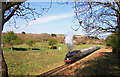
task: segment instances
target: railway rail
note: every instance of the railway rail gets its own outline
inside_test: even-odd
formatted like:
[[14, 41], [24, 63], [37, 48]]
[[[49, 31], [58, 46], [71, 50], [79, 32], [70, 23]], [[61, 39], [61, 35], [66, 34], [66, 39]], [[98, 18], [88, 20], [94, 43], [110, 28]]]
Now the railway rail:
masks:
[[58, 67], [47, 72], [41, 74], [35, 77], [46, 77], [54, 74], [55, 73], [56, 73], [61, 70], [67, 68], [68, 65], [64, 64], [64, 65]]
[[[87, 55], [85, 55], [80, 59], [78, 61], [74, 62], [71, 64], [65, 64], [56, 68], [46, 72], [41, 74], [35, 77], [49, 77], [49, 76], [54, 74], [67, 68], [68, 67], [73, 66], [79, 61], [91, 54], [91, 53]], [[96, 51], [96, 50], [95, 49], [95, 51]]]

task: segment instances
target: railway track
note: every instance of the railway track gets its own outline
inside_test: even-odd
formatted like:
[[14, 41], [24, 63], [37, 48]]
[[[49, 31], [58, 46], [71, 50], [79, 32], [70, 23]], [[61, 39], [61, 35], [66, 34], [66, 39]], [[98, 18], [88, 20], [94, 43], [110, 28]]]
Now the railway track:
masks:
[[[49, 76], [54, 74], [67, 68], [68, 67], [73, 66], [81, 60], [91, 54], [93, 53], [91, 53], [89, 54], [84, 56], [80, 59], [78, 61], [74, 62], [71, 64], [65, 64], [56, 68], [46, 72], [41, 74], [35, 77], [49, 77]], [[95, 49], [95, 51], [96, 51], [96, 50]]]
[[41, 74], [35, 77], [46, 77], [58, 72], [59, 71], [66, 68], [66, 67], [69, 65], [65, 64], [61, 66], [51, 70], [47, 72]]

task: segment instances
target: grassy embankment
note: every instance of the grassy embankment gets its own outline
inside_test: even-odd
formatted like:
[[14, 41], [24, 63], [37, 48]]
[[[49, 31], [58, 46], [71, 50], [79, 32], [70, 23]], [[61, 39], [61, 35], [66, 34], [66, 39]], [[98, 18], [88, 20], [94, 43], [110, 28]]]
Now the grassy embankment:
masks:
[[[32, 50], [30, 50], [28, 46], [26, 44], [18, 45], [14, 46], [14, 49], [11, 53], [10, 48], [8, 48], [4, 47], [3, 49], [6, 62], [8, 67], [8, 71], [9, 75], [38, 75], [44, 72], [59, 66], [64, 64], [64, 60], [65, 56], [68, 51], [67, 50], [67, 46], [63, 44], [57, 44], [57, 47], [61, 47], [61, 50], [56, 49], [52, 50], [54, 49], [49, 49], [47, 48], [48, 44], [46, 43], [36, 43], [34, 49]], [[94, 46], [96, 45], [78, 45], [74, 47], [74, 51], [76, 49], [82, 49]]]
[[89, 65], [85, 67], [81, 69], [81, 68], [76, 69], [74, 72], [75, 75], [80, 75], [80, 77], [86, 76], [87, 77], [92, 77], [97, 75], [97, 77], [102, 77], [100, 76], [104, 77], [109, 76], [115, 77], [119, 77], [120, 75], [120, 67], [118, 65], [118, 61], [119, 59], [117, 54], [113, 54], [112, 52], [103, 52], [103, 54], [102, 52], [103, 56], [100, 56], [92, 60], [89, 60], [84, 63], [84, 65]]
[[120, 77], [120, 69], [119, 65], [120, 63], [118, 63], [119, 61], [118, 54], [116, 54], [112, 53], [112, 49], [107, 49], [103, 48], [97, 51], [92, 54], [91, 54], [88, 56], [79, 61], [77, 64], [66, 69], [65, 70], [58, 73], [57, 73], [55, 77], [60, 77], [57, 75], [65, 75], [63, 76], [70, 75], [75, 75], [72, 77], [112, 77], [110, 76], [115, 77]]

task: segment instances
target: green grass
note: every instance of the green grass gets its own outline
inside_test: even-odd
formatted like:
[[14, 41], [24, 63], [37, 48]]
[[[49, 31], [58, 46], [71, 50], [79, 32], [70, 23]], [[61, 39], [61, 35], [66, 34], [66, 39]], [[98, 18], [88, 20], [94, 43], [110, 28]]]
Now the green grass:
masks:
[[[3, 46], [3, 51], [5, 58], [8, 68], [8, 71], [9, 75], [38, 75], [42, 73], [47, 71], [64, 64], [64, 60], [65, 56], [68, 51], [67, 50], [67, 45], [63, 44], [57, 44], [57, 47], [61, 47], [61, 50], [56, 49], [52, 50], [54, 49], [48, 49], [48, 44], [46, 43], [36, 43], [33, 50], [30, 50], [28, 46], [26, 44], [18, 45], [14, 46], [14, 49], [11, 53], [10, 48], [4, 47]], [[74, 46], [74, 50], [76, 49], [80, 49], [87, 48], [92, 46], [96, 46], [94, 45], [80, 45], [78, 46]]]

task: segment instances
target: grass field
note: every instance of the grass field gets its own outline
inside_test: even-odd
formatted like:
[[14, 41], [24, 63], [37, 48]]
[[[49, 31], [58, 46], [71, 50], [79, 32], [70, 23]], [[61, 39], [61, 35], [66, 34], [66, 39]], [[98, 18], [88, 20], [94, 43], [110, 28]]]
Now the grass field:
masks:
[[[61, 47], [61, 50], [56, 49], [52, 50], [54, 49], [49, 49], [47, 48], [48, 44], [46, 43], [36, 43], [33, 50], [30, 50], [28, 46], [26, 44], [18, 45], [14, 46], [14, 49], [11, 53], [10, 48], [4, 47], [3, 46], [3, 51], [5, 58], [8, 68], [8, 71], [9, 75], [38, 75], [49, 70], [64, 64], [64, 60], [65, 56], [68, 51], [67, 50], [67, 45], [63, 44], [57, 44], [57, 47]], [[94, 46], [96, 45], [76, 45], [78, 46], [74, 46], [74, 50], [77, 49], [82, 49]]]

